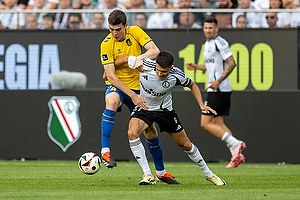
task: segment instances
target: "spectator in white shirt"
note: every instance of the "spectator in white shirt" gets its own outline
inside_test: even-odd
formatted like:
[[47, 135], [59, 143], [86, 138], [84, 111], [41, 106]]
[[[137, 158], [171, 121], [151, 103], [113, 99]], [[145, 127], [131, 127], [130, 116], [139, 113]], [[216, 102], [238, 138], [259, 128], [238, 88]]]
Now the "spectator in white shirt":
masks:
[[[278, 19], [277, 21], [277, 25], [279, 28], [283, 28], [290, 27], [291, 15], [291, 13], [287, 12], [280, 12], [278, 13], [277, 14]], [[270, 0], [270, 8], [268, 9], [284, 9], [282, 0]], [[262, 19], [263, 27], [269, 27], [269, 26], [266, 19], [266, 13], [263, 13]]]
[[[171, 29], [173, 25], [173, 13], [165, 12], [158, 12], [150, 15], [148, 19], [147, 26], [148, 29]], [[157, 7], [155, 8], [158, 9], [168, 9], [168, 1], [166, 0], [156, 0]]]
[[[258, 12], [257, 13], [253, 12], [246, 12], [245, 15], [248, 23], [248, 27], [251, 28], [258, 28], [262, 27], [262, 13]], [[255, 7], [254, 2], [253, 2], [250, 0], [237, 0], [237, 1], [239, 5], [236, 9], [238, 10], [241, 9], [249, 9], [262, 10], [259, 8]], [[238, 12], [238, 11], [232, 14], [232, 27], [236, 27], [236, 20], [239, 15], [244, 14], [245, 13]]]

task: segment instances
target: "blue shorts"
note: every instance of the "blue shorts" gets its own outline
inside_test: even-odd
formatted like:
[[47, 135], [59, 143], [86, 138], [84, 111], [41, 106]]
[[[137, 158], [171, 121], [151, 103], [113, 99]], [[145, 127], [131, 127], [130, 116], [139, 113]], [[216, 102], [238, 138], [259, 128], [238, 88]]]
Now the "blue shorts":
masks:
[[[116, 92], [118, 94], [122, 103], [122, 104], [117, 110], [117, 112], [121, 112], [123, 110], [121, 109], [123, 104], [125, 104], [128, 108], [130, 112], [130, 114], [133, 110], [135, 106], [130, 97], [114, 86], [112, 85], [106, 85], [106, 87], [105, 98], [109, 93]], [[134, 91], [136, 94], [140, 94], [140, 91], [138, 90], [131, 90]]]

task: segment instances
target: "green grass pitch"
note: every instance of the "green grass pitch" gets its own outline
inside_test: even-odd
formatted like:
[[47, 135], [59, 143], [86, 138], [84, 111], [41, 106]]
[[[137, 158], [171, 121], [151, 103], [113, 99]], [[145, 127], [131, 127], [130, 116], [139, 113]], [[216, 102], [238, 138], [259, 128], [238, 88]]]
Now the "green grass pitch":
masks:
[[[85, 200], [92, 199], [105, 199], [109, 200], [128, 199], [150, 200], [157, 199], [169, 200], [170, 199], [187, 199], [191, 200], [198, 199], [214, 200], [223, 199], [247, 199], [251, 200], [260, 199], [268, 199], [272, 200], [277, 199], [283, 200], [288, 199], [300, 199], [300, 165], [295, 165], [287, 164], [283, 165], [273, 164], [241, 164], [238, 168], [226, 169], [225, 167], [227, 163], [208, 163], [209, 168], [216, 174], [226, 181], [227, 186], [216, 186], [206, 180], [200, 168], [195, 163], [165, 163], [166, 170], [172, 173], [181, 184], [179, 185], [169, 185], [162, 183], [158, 183], [153, 186], [139, 186], [138, 183], [141, 179], [142, 171], [136, 162], [118, 162], [118, 167], [112, 169], [108, 169], [103, 165], [98, 173], [94, 175], [87, 175], [82, 173], [79, 169], [76, 161], [0, 161], [0, 199], [81, 199]], [[155, 170], [152, 163], [150, 163], [153, 175]]]

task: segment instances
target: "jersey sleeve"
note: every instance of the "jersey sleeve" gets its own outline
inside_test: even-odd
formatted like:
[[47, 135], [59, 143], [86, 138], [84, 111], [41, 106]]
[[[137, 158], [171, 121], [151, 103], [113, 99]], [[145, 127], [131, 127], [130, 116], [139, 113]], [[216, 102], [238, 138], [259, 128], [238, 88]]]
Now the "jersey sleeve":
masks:
[[179, 68], [174, 66], [172, 70], [169, 72], [176, 77], [177, 81], [176, 85], [180, 85], [184, 87], [188, 87], [191, 83], [191, 79], [180, 69]]
[[223, 60], [225, 60], [229, 57], [232, 56], [232, 53], [229, 47], [229, 45], [227, 41], [220, 37], [216, 40], [215, 40], [218, 50], [219, 48], [220, 56], [221, 56]]
[[104, 65], [114, 63], [113, 49], [112, 46], [112, 38], [109, 34], [102, 42], [100, 46], [100, 52], [101, 56], [100, 54], [102, 65]]
[[130, 32], [136, 40], [137, 40], [140, 45], [144, 47], [145, 45], [151, 41], [153, 40], [150, 37], [144, 30], [137, 26], [131, 26], [129, 30], [130, 30]]

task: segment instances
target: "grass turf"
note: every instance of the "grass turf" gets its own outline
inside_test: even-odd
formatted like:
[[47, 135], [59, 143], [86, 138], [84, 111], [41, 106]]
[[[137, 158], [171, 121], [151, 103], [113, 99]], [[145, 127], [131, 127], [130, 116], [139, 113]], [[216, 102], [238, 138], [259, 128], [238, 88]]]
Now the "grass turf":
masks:
[[[193, 163], [165, 163], [166, 170], [172, 173], [181, 184], [179, 185], [169, 185], [162, 183], [158, 183], [153, 186], [139, 186], [138, 183], [141, 179], [142, 171], [137, 163], [133, 162], [118, 162], [118, 167], [112, 169], [108, 169], [103, 165], [98, 173], [94, 175], [88, 175], [81, 173], [75, 161], [0, 161], [0, 199], [109, 199], [113, 200], [124, 199], [162, 199], [166, 200], [173, 199], [239, 199], [300, 199], [300, 165], [293, 165], [287, 164], [283, 165], [271, 164], [241, 164], [238, 168], [226, 169], [225, 167], [227, 163], [209, 163], [208, 165], [212, 171], [226, 181], [227, 186], [216, 186], [206, 180], [203, 174], [197, 165]], [[153, 163], [150, 164], [154, 173]]]

